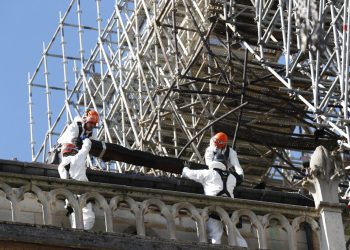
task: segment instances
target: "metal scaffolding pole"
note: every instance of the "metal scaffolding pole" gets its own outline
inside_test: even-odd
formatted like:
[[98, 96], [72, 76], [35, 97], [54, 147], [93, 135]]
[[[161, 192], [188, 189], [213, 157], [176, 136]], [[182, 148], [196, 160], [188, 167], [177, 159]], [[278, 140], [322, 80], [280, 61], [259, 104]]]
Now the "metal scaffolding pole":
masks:
[[[339, 140], [346, 148], [350, 143], [350, 126], [348, 97], [350, 20], [349, 1], [300, 0], [210, 1], [164, 0], [156, 1], [144, 0], [88, 1], [72, 0], [64, 14], [60, 18], [60, 24], [44, 51], [38, 66], [28, 79], [29, 112], [32, 160], [44, 159], [51, 146], [75, 115], [81, 115], [86, 108], [95, 108], [100, 114], [101, 120], [97, 135], [99, 140], [115, 143], [129, 148], [177, 158], [180, 153], [184, 159], [201, 162], [211, 135], [219, 131], [226, 132], [231, 139], [235, 138], [237, 153], [249, 184], [258, 181], [272, 169], [280, 151], [296, 152], [293, 155], [304, 155], [322, 144], [335, 151]], [[166, 174], [159, 171], [112, 161], [106, 170], [120, 172], [130, 170], [156, 175]], [[242, 72], [244, 72], [244, 102], [248, 102], [241, 114], [228, 116], [203, 131], [211, 122], [228, 113], [241, 104], [242, 90]], [[38, 105], [46, 103], [46, 123], [42, 121], [43, 114]], [[41, 142], [42, 132], [37, 132], [37, 125], [46, 127], [45, 139]], [[104, 169], [106, 165], [97, 158], [90, 163]], [[287, 162], [297, 169], [301, 164], [292, 157]], [[181, 151], [188, 142], [191, 146]], [[234, 135], [235, 128], [239, 126], [239, 131]], [[48, 72], [56, 73], [48, 77]], [[276, 171], [276, 176], [284, 174]], [[46, 93], [38, 91], [44, 88]]]

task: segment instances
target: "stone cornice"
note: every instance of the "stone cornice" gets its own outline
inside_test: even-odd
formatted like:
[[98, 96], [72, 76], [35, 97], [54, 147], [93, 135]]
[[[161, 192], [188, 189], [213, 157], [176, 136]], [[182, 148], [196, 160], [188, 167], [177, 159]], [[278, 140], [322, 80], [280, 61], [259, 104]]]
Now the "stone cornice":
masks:
[[301, 216], [306, 215], [317, 218], [319, 214], [315, 208], [309, 207], [260, 201], [240, 199], [236, 198], [232, 199], [221, 197], [210, 196], [174, 191], [144, 188], [113, 184], [90, 182], [81, 182], [73, 180], [65, 180], [57, 178], [8, 173], [0, 173], [0, 180], [12, 186], [18, 187], [29, 184], [38, 186], [45, 191], [51, 190], [57, 188], [65, 188], [75, 193], [94, 192], [100, 193], [107, 197], [112, 197], [116, 195], [126, 195], [131, 197], [136, 200], [142, 200], [152, 198], [156, 198], [160, 199], [164, 202], [175, 203], [185, 200], [199, 207], [203, 207], [214, 204], [225, 209], [250, 209], [256, 212], [266, 213], [271, 212], [282, 213], [285, 215]]

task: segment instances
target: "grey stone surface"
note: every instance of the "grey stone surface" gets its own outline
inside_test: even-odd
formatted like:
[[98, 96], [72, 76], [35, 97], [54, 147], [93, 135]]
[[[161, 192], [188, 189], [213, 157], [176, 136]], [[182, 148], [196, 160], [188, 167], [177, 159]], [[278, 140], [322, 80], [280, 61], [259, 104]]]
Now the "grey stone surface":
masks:
[[40, 244], [51, 246], [61, 246], [82, 249], [94, 249], [137, 250], [191, 250], [220, 249], [226, 249], [237, 250], [243, 248], [221, 245], [213, 245], [204, 243], [190, 242], [183, 242], [171, 240], [159, 239], [142, 236], [138, 236], [126, 234], [106, 233], [97, 233], [81, 230], [60, 229], [56, 227], [25, 224], [19, 223], [2, 222], [0, 225], [0, 243], [3, 241], [24, 242]]
[[[313, 225], [312, 230], [318, 242], [319, 229], [318, 224], [319, 211], [314, 208], [308, 207], [249, 200], [224, 198], [172, 191], [93, 182], [82, 182], [71, 180], [62, 180], [57, 178], [4, 172], [0, 172], [0, 188], [2, 192], [2, 199], [6, 199], [4, 203], [5, 216], [9, 214], [6, 210], [10, 210], [12, 214], [10, 221], [22, 223], [23, 214], [31, 212], [26, 221], [33, 224], [41, 224], [38, 219], [42, 217], [44, 225], [55, 226], [63, 230], [70, 229], [63, 205], [63, 201], [67, 198], [76, 212], [78, 228], [82, 228], [81, 209], [88, 199], [93, 201], [97, 219], [96, 224], [90, 232], [97, 233], [127, 233], [131, 236], [136, 234], [140, 237], [152, 237], [160, 242], [175, 240], [179, 245], [183, 242], [199, 244], [207, 242], [205, 222], [210, 212], [217, 212], [228, 229], [223, 238], [223, 245], [236, 245], [232, 240], [238, 220], [243, 217], [243, 227], [239, 230], [251, 249], [266, 249], [277, 244], [276, 241], [290, 245], [290, 249], [295, 249], [296, 244], [299, 250], [306, 250], [307, 246], [301, 224], [305, 222]], [[276, 220], [288, 234], [282, 237], [269, 230], [273, 225]], [[11, 202], [13, 206], [9, 207], [6, 200]], [[18, 206], [21, 202], [25, 206]], [[183, 222], [186, 217], [187, 223]], [[79, 197], [73, 194], [80, 194]], [[39, 206], [42, 210], [38, 211]], [[196, 233], [198, 228], [198, 237]]]
[[[130, 186], [166, 190], [177, 191], [191, 193], [203, 194], [203, 190], [202, 185], [193, 181], [187, 179], [171, 177], [173, 178], [162, 176], [164, 177], [147, 176], [136, 174], [122, 174], [99, 171], [88, 169], [87, 174], [89, 181], [100, 183], [124, 185]], [[234, 192], [236, 198], [263, 201], [280, 203], [315, 207], [311, 197], [306, 197], [297, 193], [263, 190], [253, 189], [241, 187], [236, 187]], [[56, 165], [51, 165], [39, 163], [31, 163], [16, 161], [0, 160], [0, 172], [7, 173], [15, 173], [28, 175], [52, 177], [59, 178], [59, 176]]]
[[[342, 217], [338, 215], [342, 208], [339, 204], [331, 201], [325, 202], [318, 198], [318, 208], [246, 199], [231, 199], [220, 197], [210, 197], [198, 194], [153, 188], [116, 184], [112, 181], [103, 183], [95, 182], [82, 182], [71, 180], [64, 180], [45, 174], [52, 167], [42, 166], [44, 172], [36, 170], [31, 174], [31, 169], [35, 168], [35, 164], [16, 163], [0, 161], [0, 218], [17, 223], [3, 223], [0, 232], [0, 241], [27, 242], [35, 244], [56, 244], [56, 246], [76, 247], [84, 249], [151, 249], [208, 249], [237, 249], [232, 239], [239, 218], [243, 218], [242, 228], [239, 230], [248, 243], [250, 249], [273, 249], [277, 246], [285, 245], [290, 249], [304, 250], [311, 241], [315, 242], [314, 249], [320, 249], [321, 239], [324, 235], [321, 229], [331, 223], [341, 225]], [[82, 228], [81, 208], [88, 200], [93, 202], [96, 215], [96, 223], [91, 231], [72, 230], [65, 215], [64, 202], [67, 198], [75, 211], [78, 228]], [[205, 223], [210, 212], [214, 212], [218, 214], [227, 228], [228, 233], [223, 236], [223, 246], [212, 246], [207, 243]], [[310, 185], [314, 185], [318, 176], [326, 171], [315, 169], [316, 177], [309, 178]], [[341, 227], [333, 232], [345, 235]], [[268, 196], [272, 194], [264, 190], [258, 190], [264, 195]], [[145, 178], [142, 183], [152, 183], [152, 179]], [[309, 233], [307, 235], [304, 224], [309, 224]], [[10, 170], [12, 165], [16, 170], [14, 174]], [[38, 237], [31, 233], [30, 228], [35, 231]], [[101, 176], [113, 179], [113, 175]], [[57, 239], [53, 238], [52, 234], [57, 234]], [[57, 170], [52, 169], [52, 174]]]
[[303, 184], [313, 196], [315, 201], [315, 206], [320, 209], [320, 226], [321, 230], [320, 239], [321, 249], [341, 250], [345, 249], [345, 245], [344, 228], [342, 220], [342, 208], [339, 203], [338, 192], [338, 188], [341, 175], [336, 163], [332, 158], [329, 152], [323, 147], [319, 145], [311, 157], [309, 174], [306, 178]]

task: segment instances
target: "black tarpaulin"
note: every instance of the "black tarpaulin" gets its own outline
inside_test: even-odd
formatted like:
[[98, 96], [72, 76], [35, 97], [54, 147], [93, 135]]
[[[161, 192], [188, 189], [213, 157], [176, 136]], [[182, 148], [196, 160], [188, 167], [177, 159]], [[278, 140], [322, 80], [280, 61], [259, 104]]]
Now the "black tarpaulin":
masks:
[[[119, 145], [110, 143], [106, 143], [94, 140], [91, 140], [92, 144], [90, 152], [93, 156], [101, 158], [104, 161], [108, 161], [113, 160], [127, 163], [139, 166], [143, 166], [177, 174], [181, 174], [186, 161], [176, 158], [161, 156], [154, 155], [150, 153], [138, 150], [131, 150]], [[205, 165], [191, 162], [188, 162], [190, 169], [205, 169], [209, 168]]]

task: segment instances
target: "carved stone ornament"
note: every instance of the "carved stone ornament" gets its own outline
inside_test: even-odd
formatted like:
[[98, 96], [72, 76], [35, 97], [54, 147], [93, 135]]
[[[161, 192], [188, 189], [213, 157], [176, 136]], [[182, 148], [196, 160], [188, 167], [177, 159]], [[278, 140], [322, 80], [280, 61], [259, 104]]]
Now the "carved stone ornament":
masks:
[[330, 156], [329, 152], [322, 146], [318, 146], [320, 147], [317, 147], [314, 153], [311, 157], [310, 162], [310, 171], [309, 173], [311, 178], [321, 178], [325, 180], [330, 180], [333, 176], [335, 172], [335, 163], [333, 159]]
[[309, 170], [304, 180], [303, 185], [312, 195], [315, 201], [315, 206], [318, 207], [321, 201], [326, 202], [338, 203], [338, 186], [341, 175], [342, 177], [342, 172], [335, 160], [331, 156], [327, 149], [322, 146], [318, 146], [311, 157]]

